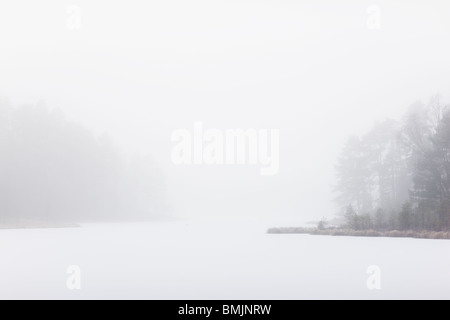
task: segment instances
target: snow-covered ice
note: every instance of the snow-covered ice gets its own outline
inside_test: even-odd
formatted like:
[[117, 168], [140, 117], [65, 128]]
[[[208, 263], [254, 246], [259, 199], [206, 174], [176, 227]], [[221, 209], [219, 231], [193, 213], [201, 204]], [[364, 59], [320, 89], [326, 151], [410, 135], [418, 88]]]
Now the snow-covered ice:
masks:
[[[22, 298], [57, 299], [420, 299], [450, 299], [450, 240], [338, 237], [292, 234], [282, 235], [265, 233], [270, 224], [247, 222], [166, 221], [166, 222], [93, 224], [85, 224], [80, 228], [60, 229], [0, 230], [0, 299]], [[81, 290], [69, 290], [66, 285], [67, 267], [75, 264], [81, 268]], [[377, 265], [380, 269], [380, 290], [368, 290], [366, 283], [369, 276], [366, 272], [369, 265]]]

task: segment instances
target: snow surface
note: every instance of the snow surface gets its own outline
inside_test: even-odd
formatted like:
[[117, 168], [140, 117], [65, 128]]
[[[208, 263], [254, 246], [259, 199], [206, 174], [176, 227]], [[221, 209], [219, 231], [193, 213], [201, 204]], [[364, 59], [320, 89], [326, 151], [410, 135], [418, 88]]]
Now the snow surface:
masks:
[[[0, 299], [239, 299], [450, 299], [450, 240], [338, 237], [292, 234], [281, 235], [265, 233], [270, 224], [247, 222], [170, 221], [164, 222], [102, 224], [87, 224], [80, 228], [60, 229], [0, 230]], [[66, 288], [67, 268], [71, 265], [78, 265], [81, 269], [81, 290], [70, 290]], [[381, 272], [381, 290], [368, 290], [366, 283], [369, 276], [366, 272], [369, 265], [379, 265]]]

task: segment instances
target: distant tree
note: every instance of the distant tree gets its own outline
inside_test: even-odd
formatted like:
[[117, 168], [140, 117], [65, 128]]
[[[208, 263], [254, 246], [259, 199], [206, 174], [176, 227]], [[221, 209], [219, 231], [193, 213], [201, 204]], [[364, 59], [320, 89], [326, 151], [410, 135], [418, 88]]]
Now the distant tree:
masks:
[[388, 229], [390, 230], [394, 230], [398, 228], [398, 212], [391, 212], [388, 217], [387, 226]]
[[[447, 108], [441, 107], [436, 102], [432, 105], [434, 113], [434, 120], [428, 135], [428, 143], [426, 147], [415, 154], [416, 164], [413, 170], [413, 179], [414, 183], [411, 189], [411, 195], [412, 199], [417, 205], [419, 211], [418, 216], [420, 225], [426, 227], [436, 228], [436, 224], [446, 225], [442, 218], [442, 208], [450, 197], [450, 113]], [[428, 216], [423, 216], [425, 212]]]
[[351, 204], [352, 208], [354, 207], [355, 212], [358, 213], [370, 211], [372, 206], [371, 191], [371, 186], [372, 182], [369, 170], [369, 159], [364, 145], [358, 137], [351, 137], [344, 148], [338, 161], [337, 167], [338, 185], [336, 186], [336, 190], [339, 194], [337, 200], [340, 204], [345, 205]]
[[407, 156], [404, 148], [400, 141], [400, 126], [396, 121], [387, 120], [376, 125], [366, 134], [360, 138], [352, 137], [345, 146], [338, 161], [337, 169], [338, 183], [336, 187], [338, 194], [337, 200], [343, 206], [351, 203], [359, 216], [373, 212], [375, 208], [381, 208], [385, 210], [399, 210], [403, 202], [409, 198], [408, 189], [411, 181], [408, 175]]
[[433, 129], [430, 119], [429, 110], [425, 105], [419, 102], [417, 102], [410, 107], [403, 120], [403, 124], [400, 133], [402, 142], [409, 152], [409, 156], [413, 161], [415, 155], [424, 153], [430, 149], [430, 139]]
[[450, 199], [446, 199], [440, 204], [439, 213], [439, 229], [444, 230], [449, 230], [450, 228]]
[[326, 229], [328, 224], [327, 220], [324, 216], [319, 222], [317, 228], [317, 229], [322, 230]]
[[385, 219], [386, 219], [386, 215], [383, 209], [379, 208], [378, 208], [375, 214], [374, 221], [374, 229], [379, 230], [380, 230], [384, 229], [386, 224]]
[[345, 215], [344, 217], [346, 222], [346, 226], [351, 229], [356, 229], [357, 227], [357, 221], [358, 217], [352, 205], [348, 205], [346, 211]]
[[403, 206], [401, 211], [399, 215], [399, 228], [402, 230], [406, 230], [411, 229], [412, 225], [412, 220], [413, 216], [411, 204], [408, 202], [403, 205]]
[[372, 223], [372, 219], [369, 213], [362, 215], [359, 220], [360, 224], [358, 228], [363, 230], [372, 229], [373, 225]]
[[438, 194], [440, 202], [442, 202], [450, 198], [450, 112], [445, 112], [441, 117], [441, 121], [440, 121], [435, 134], [432, 139], [432, 143], [434, 151], [433, 155], [435, 159], [434, 163], [436, 167], [438, 174]]
[[[127, 160], [118, 152], [109, 138], [105, 135], [97, 137], [89, 130], [78, 124], [67, 120], [59, 109], [50, 110], [43, 105], [12, 107], [4, 103], [0, 103], [0, 220], [67, 220], [76, 221], [117, 219], [115, 218], [151, 217], [155, 212], [155, 205], [162, 193], [161, 178], [158, 169], [154, 166], [149, 170], [151, 162], [129, 165]], [[139, 200], [127, 195], [139, 195]]]
[[[346, 225], [354, 229], [382, 228], [395, 229], [450, 229], [449, 217], [450, 189], [450, 108], [441, 103], [439, 96], [434, 96], [426, 106], [420, 103], [413, 104], [400, 124], [390, 119], [377, 124], [367, 133], [360, 138], [352, 137], [345, 146], [338, 160], [337, 170], [338, 182], [336, 189], [339, 195], [337, 199], [341, 207], [351, 204], [355, 214], [346, 214]], [[384, 218], [384, 212], [391, 212], [388, 216]]]

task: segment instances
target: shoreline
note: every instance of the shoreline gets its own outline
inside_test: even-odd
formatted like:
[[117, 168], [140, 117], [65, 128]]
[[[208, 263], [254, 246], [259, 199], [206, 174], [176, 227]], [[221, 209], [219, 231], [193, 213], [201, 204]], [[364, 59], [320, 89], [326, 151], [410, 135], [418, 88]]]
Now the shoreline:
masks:
[[29, 229], [47, 229], [68, 228], [77, 228], [81, 227], [80, 224], [76, 223], [60, 222], [33, 222], [25, 221], [23, 222], [0, 222], [0, 230], [6, 230]]
[[378, 237], [401, 238], [430, 239], [437, 239], [450, 240], [450, 231], [423, 231], [407, 230], [403, 231], [399, 230], [388, 230], [384, 231], [370, 230], [331, 229], [325, 229], [321, 230], [316, 228], [288, 227], [280, 227], [276, 228], [269, 228], [267, 231], [268, 234], [302, 234], [317, 235], [340, 236], [365, 237]]

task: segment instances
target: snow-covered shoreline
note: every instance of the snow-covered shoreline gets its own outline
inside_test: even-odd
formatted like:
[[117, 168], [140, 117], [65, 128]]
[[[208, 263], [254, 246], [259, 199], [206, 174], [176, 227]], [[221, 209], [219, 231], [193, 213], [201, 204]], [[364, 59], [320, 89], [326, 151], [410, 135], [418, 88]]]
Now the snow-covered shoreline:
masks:
[[80, 227], [80, 225], [76, 223], [62, 222], [49, 222], [27, 221], [20, 221], [18, 222], [0, 222], [0, 230], [23, 229], [36, 229], [59, 228], [76, 228]]
[[355, 230], [339, 228], [319, 229], [315, 228], [293, 227], [280, 227], [276, 228], [269, 228], [266, 233], [273, 234], [303, 234], [318, 235], [339, 236], [362, 237], [379, 237], [402, 238], [431, 239], [450, 239], [450, 232], [446, 231], [408, 230], [384, 230], [382, 231], [369, 229], [367, 230]]
[[[141, 223], [84, 224], [81, 228], [31, 229], [0, 232], [0, 299], [450, 299], [450, 277], [448, 271], [450, 267], [450, 242], [446, 240], [431, 241], [422, 239], [314, 236], [301, 234], [275, 236], [266, 233], [268, 223], [253, 221], [242, 222], [230, 221], [189, 221], [185, 220]], [[68, 277], [67, 268], [74, 265], [79, 266], [81, 273], [81, 290], [69, 290], [66, 285]], [[373, 265], [379, 266], [381, 273], [381, 290], [369, 290], [366, 283], [369, 275], [366, 270]]]

